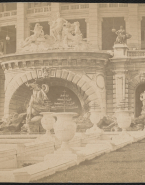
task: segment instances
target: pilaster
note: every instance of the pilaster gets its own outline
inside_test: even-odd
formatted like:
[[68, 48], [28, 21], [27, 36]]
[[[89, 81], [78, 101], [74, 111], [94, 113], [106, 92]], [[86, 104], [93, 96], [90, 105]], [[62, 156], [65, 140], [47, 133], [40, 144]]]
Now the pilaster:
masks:
[[98, 37], [99, 39], [98, 34], [98, 3], [89, 3], [89, 40], [92, 45], [95, 49], [99, 49], [98, 44]]
[[129, 18], [125, 19], [126, 23], [126, 31], [132, 35], [132, 38], [130, 39], [128, 39], [127, 44], [129, 48], [136, 48], [140, 49], [141, 45], [141, 21], [138, 14], [138, 4], [131, 3], [129, 4], [128, 5], [128, 17]]
[[26, 19], [27, 3], [18, 2], [17, 5], [17, 27], [16, 25], [17, 29], [16, 38], [17, 41], [16, 46], [17, 50], [19, 50], [20, 44], [23, 40], [24, 41], [27, 36], [29, 36], [29, 29], [28, 31], [29, 27]]
[[[127, 77], [128, 71], [125, 66], [124, 62], [121, 63], [123, 64], [116, 64], [114, 69], [113, 72], [114, 73], [113, 78], [113, 108], [115, 113], [117, 107], [120, 103], [121, 102], [124, 100], [124, 103], [128, 104], [128, 81]], [[128, 107], [127, 108], [128, 110]]]

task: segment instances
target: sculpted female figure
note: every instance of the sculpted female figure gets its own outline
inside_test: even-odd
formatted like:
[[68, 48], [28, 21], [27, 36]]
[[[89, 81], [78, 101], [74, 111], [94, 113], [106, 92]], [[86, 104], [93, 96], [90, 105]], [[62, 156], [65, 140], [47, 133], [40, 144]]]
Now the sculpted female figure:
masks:
[[32, 87], [33, 91], [33, 93], [30, 100], [27, 110], [27, 111], [26, 123], [27, 127], [30, 121], [31, 123], [32, 115], [35, 116], [39, 114], [40, 112], [47, 111], [47, 108], [44, 103], [46, 102], [44, 101], [49, 99], [48, 98], [46, 94], [49, 90], [49, 89], [48, 85], [44, 84], [42, 85], [42, 89], [38, 84], [34, 83], [28, 84], [27, 82], [26, 86], [31, 87]]
[[51, 35], [51, 37], [52, 35], [55, 40], [56, 42], [56, 40], [60, 40], [61, 38], [62, 31], [63, 27], [63, 24], [67, 22], [65, 19], [61, 18], [59, 13], [57, 13], [57, 18], [56, 19], [51, 26], [51, 31], [50, 29]]
[[25, 39], [24, 43], [22, 43], [22, 47], [24, 47], [32, 43], [33, 41], [34, 43], [37, 39], [38, 38], [44, 36], [43, 27], [39, 25], [41, 24], [37, 23], [36, 22], [34, 29], [35, 30], [31, 30], [34, 34], [29, 37]]

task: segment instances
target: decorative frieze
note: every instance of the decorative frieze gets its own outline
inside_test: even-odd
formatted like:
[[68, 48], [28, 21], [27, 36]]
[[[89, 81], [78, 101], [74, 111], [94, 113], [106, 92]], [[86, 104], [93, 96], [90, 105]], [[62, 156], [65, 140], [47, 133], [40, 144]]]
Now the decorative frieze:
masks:
[[82, 66], [85, 67], [89, 66], [90, 67], [104, 66], [105, 62], [105, 60], [100, 62], [100, 59], [99, 61], [95, 59], [59, 59], [61, 60], [55, 59], [51, 59], [53, 60], [34, 60], [18, 61], [14, 61], [4, 62], [1, 64], [4, 71], [5, 70], [12, 70], [26, 68], [36, 68], [42, 66], [47, 66], [62, 67], [67, 66], [65, 67], [70, 67], [74, 66], [78, 67]]

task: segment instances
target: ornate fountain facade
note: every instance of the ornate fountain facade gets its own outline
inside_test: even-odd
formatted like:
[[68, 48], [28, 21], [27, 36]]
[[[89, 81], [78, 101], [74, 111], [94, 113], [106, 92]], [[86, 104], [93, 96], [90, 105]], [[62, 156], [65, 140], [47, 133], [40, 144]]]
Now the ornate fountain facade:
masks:
[[[115, 32], [117, 36], [115, 44], [112, 52], [108, 52], [104, 50], [100, 50], [88, 40], [83, 38], [83, 36], [80, 30], [80, 25], [78, 21], [70, 22], [60, 16], [57, 10], [55, 14], [48, 13], [47, 21], [50, 26], [50, 32], [44, 34], [43, 28], [40, 24], [35, 22], [34, 30], [30, 30], [34, 33], [26, 38], [19, 39], [19, 43], [17, 43], [17, 53], [6, 55], [1, 55], [0, 60], [2, 69], [4, 85], [3, 100], [3, 105], [1, 108], [1, 119], [9, 117], [13, 112], [17, 113], [26, 112], [27, 106], [30, 100], [32, 93], [30, 89], [26, 85], [35, 81], [49, 86], [50, 90], [54, 87], [64, 87], [64, 89], [68, 89], [76, 98], [79, 103], [77, 106], [81, 111], [78, 113], [84, 112], [85, 107], [87, 106], [91, 109], [92, 104], [96, 103], [99, 108], [98, 112], [101, 112], [101, 117], [105, 115], [114, 115], [117, 107], [122, 100], [123, 100], [126, 105], [125, 110], [129, 110], [134, 112], [136, 117], [137, 117], [141, 114], [142, 108], [138, 109], [137, 105], [140, 100], [140, 95], [143, 91], [139, 89], [137, 95], [134, 93], [136, 89], [144, 83], [145, 76], [144, 71], [144, 55], [143, 51], [132, 51], [128, 50], [127, 39], [132, 39], [130, 34], [125, 31], [122, 26], [118, 31], [112, 28], [112, 32]], [[133, 52], [137, 56], [133, 57]]]
[[[27, 103], [29, 102], [26, 120], [30, 120], [30, 116], [29, 112], [34, 115], [37, 113], [44, 112], [33, 108], [35, 102], [40, 102], [35, 100], [35, 95], [40, 89], [38, 86], [31, 83], [32, 85], [27, 85], [31, 82], [35, 81], [40, 82], [46, 86], [62, 86], [71, 90], [77, 97], [81, 105], [82, 112], [86, 105], [89, 107], [95, 102], [100, 105], [100, 109], [103, 115], [107, 114], [106, 113], [106, 105], [105, 68], [108, 61], [111, 56], [109, 53], [100, 51], [95, 51], [91, 48], [90, 44], [83, 40], [82, 35], [79, 28], [79, 22], [75, 22], [72, 24], [62, 18], [57, 14], [55, 21], [49, 21], [49, 24], [55, 24], [51, 28], [50, 35], [44, 35], [43, 28], [37, 23], [35, 24], [34, 31], [33, 29], [34, 34], [27, 38], [22, 42], [21, 41], [21, 46], [17, 53], [15, 54], [5, 56], [1, 56], [1, 66], [4, 71], [5, 75], [5, 91], [4, 114], [5, 119], [14, 112], [18, 112], [18, 108], [23, 107], [27, 99]], [[33, 87], [33, 97], [31, 92], [29, 86]], [[41, 96], [43, 96], [46, 92], [42, 90], [43, 92]]]

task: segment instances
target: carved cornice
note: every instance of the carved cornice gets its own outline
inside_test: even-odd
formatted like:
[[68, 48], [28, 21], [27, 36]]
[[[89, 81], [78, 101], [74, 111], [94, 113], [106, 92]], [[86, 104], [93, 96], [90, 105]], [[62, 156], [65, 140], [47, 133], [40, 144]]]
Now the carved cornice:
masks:
[[117, 75], [125, 74], [129, 71], [125, 69], [116, 69], [111, 71], [114, 73], [112, 74]]
[[0, 57], [0, 60], [3, 70], [17, 69], [30, 68], [38, 68], [41, 66], [45, 66], [65, 67], [82, 67], [95, 67], [103, 69], [105, 64], [108, 59], [110, 55], [106, 53], [91, 53], [91, 55], [90, 56], [90, 52], [55, 52], [53, 53], [45, 53], [25, 54], [21, 55], [4, 56]]

